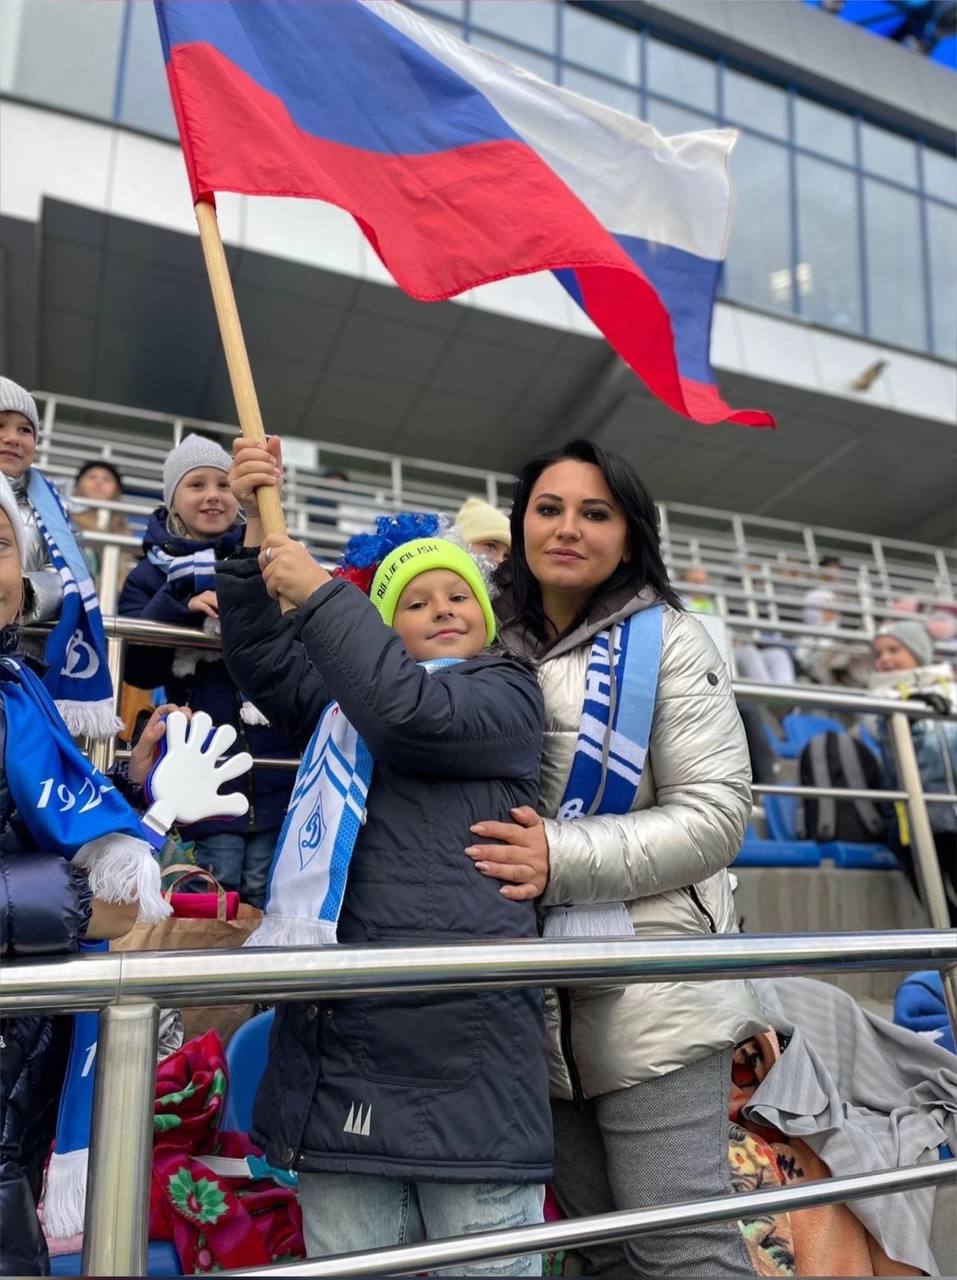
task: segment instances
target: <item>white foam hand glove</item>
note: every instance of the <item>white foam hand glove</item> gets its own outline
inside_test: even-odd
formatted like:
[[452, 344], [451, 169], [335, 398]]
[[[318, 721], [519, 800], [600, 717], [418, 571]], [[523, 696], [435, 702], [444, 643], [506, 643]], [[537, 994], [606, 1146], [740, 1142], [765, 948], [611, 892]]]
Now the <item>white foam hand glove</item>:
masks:
[[208, 818], [241, 816], [249, 810], [249, 800], [244, 794], [237, 792], [220, 795], [218, 789], [222, 784], [237, 777], [252, 768], [252, 758], [248, 752], [240, 752], [219, 763], [221, 757], [236, 742], [237, 732], [232, 725], [219, 726], [207, 743], [212, 727], [212, 720], [206, 712], [195, 712], [189, 722], [180, 710], [168, 715], [162, 746], [163, 752], [147, 779], [145, 792], [152, 803], [143, 820], [153, 831], [164, 835], [174, 823], [188, 825]]

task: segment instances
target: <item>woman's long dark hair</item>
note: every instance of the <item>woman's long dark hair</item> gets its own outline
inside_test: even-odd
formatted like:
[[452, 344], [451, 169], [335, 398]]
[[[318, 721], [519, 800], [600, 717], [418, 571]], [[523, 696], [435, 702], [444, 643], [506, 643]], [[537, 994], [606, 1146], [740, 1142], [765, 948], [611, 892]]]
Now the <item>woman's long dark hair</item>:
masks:
[[541, 474], [553, 464], [570, 459], [593, 465], [599, 469], [626, 519], [630, 559], [622, 562], [610, 577], [595, 590], [595, 596], [611, 593], [625, 587], [638, 591], [649, 585], [661, 599], [677, 609], [684, 607], [671, 585], [661, 554], [656, 511], [650, 495], [634, 469], [625, 459], [585, 439], [574, 439], [558, 449], [533, 458], [521, 470], [515, 490], [511, 515], [511, 557], [499, 568], [500, 582], [510, 582], [514, 593], [515, 615], [540, 639], [545, 640], [547, 631], [540, 587], [529, 567], [524, 545], [524, 520], [532, 492]]

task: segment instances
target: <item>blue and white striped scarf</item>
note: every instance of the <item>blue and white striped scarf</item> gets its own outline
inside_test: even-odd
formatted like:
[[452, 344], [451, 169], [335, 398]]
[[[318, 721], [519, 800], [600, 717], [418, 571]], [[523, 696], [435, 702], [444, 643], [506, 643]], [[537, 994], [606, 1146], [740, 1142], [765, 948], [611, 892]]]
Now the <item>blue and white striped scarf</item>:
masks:
[[[272, 864], [263, 921], [243, 945], [254, 947], [277, 946], [311, 946], [336, 943], [338, 922], [356, 838], [363, 823], [373, 771], [373, 759], [360, 735], [334, 702], [325, 709], [301, 761]], [[460, 659], [434, 659], [421, 664], [429, 672], [461, 662]]]
[[99, 603], [86, 560], [71, 527], [68, 512], [53, 485], [35, 468], [30, 468], [26, 493], [37, 519], [37, 526], [50, 557], [51, 564], [61, 579], [63, 595], [59, 619], [47, 638], [44, 659], [47, 669], [43, 681], [71, 734], [100, 738], [111, 738], [123, 725], [115, 714], [112, 682], [108, 668], [105, 639]]
[[[630, 813], [634, 806], [648, 750], [661, 659], [663, 610], [659, 604], [635, 614], [594, 638], [586, 672], [585, 693], [576, 750], [557, 820], [572, 821], [593, 815]], [[578, 906], [552, 908], [546, 913], [545, 936], [619, 936], [633, 933], [630, 916], [624, 903], [601, 903]]]

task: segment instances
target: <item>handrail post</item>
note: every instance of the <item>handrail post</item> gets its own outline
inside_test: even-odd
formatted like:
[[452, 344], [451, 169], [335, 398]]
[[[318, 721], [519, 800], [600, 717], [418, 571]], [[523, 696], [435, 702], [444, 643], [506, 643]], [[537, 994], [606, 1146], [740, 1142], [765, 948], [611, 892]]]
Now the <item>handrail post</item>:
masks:
[[[902, 788], [908, 793], [907, 808], [914, 865], [924, 905], [933, 928], [947, 931], [951, 928], [948, 906], [908, 718], [902, 712], [888, 715], [888, 721], [898, 777]], [[957, 1037], [957, 971], [953, 968], [942, 972], [942, 981], [952, 1030]]]
[[[105, 544], [103, 548], [99, 584], [99, 597], [102, 616], [107, 617], [115, 615], [119, 591], [120, 549], [117, 544]], [[113, 688], [114, 710], [118, 716], [122, 700], [122, 677], [125, 642], [122, 638], [112, 637], [107, 640], [107, 662]], [[107, 739], [97, 740], [90, 745], [90, 757], [94, 765], [102, 772], [106, 772], [113, 764], [116, 752], [116, 737], [112, 736]]]
[[82, 1274], [96, 1276], [142, 1276], [146, 1274], [158, 1020], [158, 1005], [149, 1002], [105, 1006], [100, 1015], [96, 1061], [82, 1267]]

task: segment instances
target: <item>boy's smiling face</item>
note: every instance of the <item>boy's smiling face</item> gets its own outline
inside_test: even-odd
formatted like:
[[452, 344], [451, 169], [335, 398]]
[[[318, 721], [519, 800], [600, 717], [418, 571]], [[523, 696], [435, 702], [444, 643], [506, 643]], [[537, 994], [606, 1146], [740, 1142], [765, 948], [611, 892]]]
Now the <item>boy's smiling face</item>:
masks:
[[418, 575], [405, 588], [399, 598], [392, 625], [412, 657], [419, 661], [437, 658], [473, 658], [484, 648], [486, 643], [486, 623], [482, 608], [468, 584], [458, 575], [448, 569], [433, 569]]

